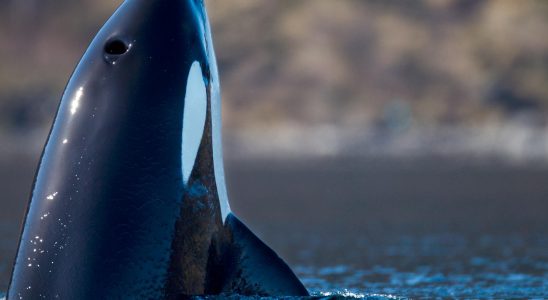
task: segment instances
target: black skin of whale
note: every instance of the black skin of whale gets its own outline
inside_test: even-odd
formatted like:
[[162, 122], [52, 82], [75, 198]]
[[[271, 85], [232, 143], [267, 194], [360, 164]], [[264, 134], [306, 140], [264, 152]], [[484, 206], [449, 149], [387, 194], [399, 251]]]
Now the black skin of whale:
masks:
[[[39, 165], [24, 224], [7, 298], [15, 299], [179, 299], [191, 295], [231, 294], [277, 296], [284, 295], [308, 295], [307, 291], [288, 266], [229, 211], [223, 216], [221, 194], [224, 190], [223, 161], [215, 152], [220, 150], [220, 109], [218, 76], [206, 11], [202, 0], [126, 0], [99, 32], [72, 75], [62, 99]], [[205, 120], [193, 167], [185, 181], [182, 174], [185, 116], [185, 104], [190, 70], [193, 65], [199, 66], [205, 90]]]

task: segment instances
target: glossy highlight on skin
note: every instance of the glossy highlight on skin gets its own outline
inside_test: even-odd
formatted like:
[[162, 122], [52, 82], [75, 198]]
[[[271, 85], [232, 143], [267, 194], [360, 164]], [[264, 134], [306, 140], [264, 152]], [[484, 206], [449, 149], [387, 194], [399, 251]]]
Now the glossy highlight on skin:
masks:
[[13, 299], [59, 298], [65, 299], [126, 298], [172, 299], [182, 296], [227, 293], [258, 295], [308, 295], [307, 291], [284, 262], [269, 248], [257, 238], [230, 212], [224, 179], [221, 142], [220, 88], [208, 21], [203, 0], [126, 0], [99, 32], [84, 55], [67, 85], [39, 165], [7, 297]]

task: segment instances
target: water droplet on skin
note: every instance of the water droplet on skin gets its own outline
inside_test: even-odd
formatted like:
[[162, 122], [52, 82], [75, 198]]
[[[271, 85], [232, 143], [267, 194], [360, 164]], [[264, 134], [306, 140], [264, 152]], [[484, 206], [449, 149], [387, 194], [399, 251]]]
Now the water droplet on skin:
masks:
[[54, 199], [58, 194], [58, 192], [56, 192], [52, 194], [47, 196], [46, 199], [50, 200], [54, 200]]

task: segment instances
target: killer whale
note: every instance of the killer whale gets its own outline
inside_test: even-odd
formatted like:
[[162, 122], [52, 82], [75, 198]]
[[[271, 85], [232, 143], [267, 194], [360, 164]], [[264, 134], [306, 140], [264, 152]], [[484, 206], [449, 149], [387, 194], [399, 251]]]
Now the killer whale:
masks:
[[7, 299], [68, 299], [123, 298], [172, 299], [192, 295], [220, 294], [267, 295], [308, 295], [306, 289], [282, 259], [231, 213], [225, 186], [221, 143], [220, 86], [208, 19], [203, 0], [126, 0], [98, 33], [80, 61], [66, 87], [38, 167], [13, 268]]

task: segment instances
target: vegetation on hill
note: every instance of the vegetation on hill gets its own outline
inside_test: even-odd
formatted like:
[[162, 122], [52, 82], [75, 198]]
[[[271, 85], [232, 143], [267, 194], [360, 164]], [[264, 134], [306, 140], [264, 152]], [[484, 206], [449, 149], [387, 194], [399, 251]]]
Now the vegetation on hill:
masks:
[[[509, 120], [516, 120], [529, 126], [544, 127], [548, 117], [548, 2], [541, 0], [516, 1], [512, 0], [430, 0], [418, 1], [372, 0], [363, 1], [295, 0], [262, 1], [250, 0], [216, 1], [207, 1], [221, 73], [223, 90], [224, 120], [227, 131], [251, 128], [272, 128], [286, 124], [293, 126], [333, 126], [341, 128], [395, 128], [401, 132], [411, 128], [500, 126]], [[0, 133], [48, 127], [70, 72], [96, 32], [122, 0], [7, 0], [0, 3]]]

